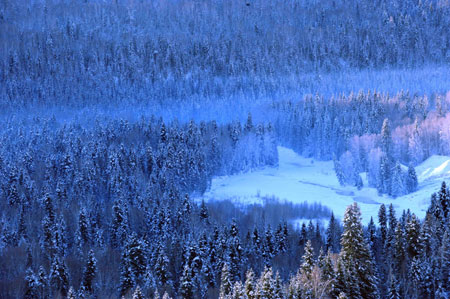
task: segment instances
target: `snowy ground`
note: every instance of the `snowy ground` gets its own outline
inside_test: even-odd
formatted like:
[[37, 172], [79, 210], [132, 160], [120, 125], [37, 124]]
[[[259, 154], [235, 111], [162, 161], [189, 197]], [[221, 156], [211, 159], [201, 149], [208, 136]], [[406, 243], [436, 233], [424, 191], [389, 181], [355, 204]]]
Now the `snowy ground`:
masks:
[[[342, 218], [347, 206], [356, 201], [361, 208], [363, 223], [368, 223], [372, 216], [376, 222], [379, 206], [383, 203], [387, 205], [393, 203], [399, 217], [403, 209], [409, 209], [421, 218], [424, 216], [429, 203], [430, 195], [439, 190], [442, 180], [450, 179], [450, 157], [438, 156], [433, 156], [416, 167], [419, 183], [419, 191], [395, 199], [385, 196], [379, 196], [374, 188], [363, 187], [362, 191], [350, 186], [344, 187], [340, 186], [334, 173], [332, 161], [324, 162], [302, 157], [287, 148], [279, 147], [279, 168], [266, 168], [247, 173], [230, 176], [220, 177], [213, 179], [211, 189], [203, 196], [207, 200], [220, 200], [229, 199], [243, 204], [263, 202], [261, 197], [274, 195], [282, 200], [298, 203], [306, 201], [310, 203], [319, 202], [333, 210], [337, 218]], [[364, 185], [367, 186], [367, 181], [363, 175]], [[301, 223], [302, 219], [296, 222]]]

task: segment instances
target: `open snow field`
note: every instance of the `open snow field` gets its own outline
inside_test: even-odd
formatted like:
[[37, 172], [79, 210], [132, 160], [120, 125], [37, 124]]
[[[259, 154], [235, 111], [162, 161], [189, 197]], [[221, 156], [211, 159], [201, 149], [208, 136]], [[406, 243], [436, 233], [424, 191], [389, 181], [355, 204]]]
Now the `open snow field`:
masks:
[[360, 190], [350, 186], [340, 186], [334, 172], [332, 161], [318, 161], [300, 156], [290, 149], [278, 146], [279, 156], [279, 168], [266, 168], [247, 173], [214, 178], [211, 187], [204, 195], [205, 200], [222, 200], [229, 199], [240, 204], [261, 203], [264, 196], [275, 196], [282, 200], [298, 203], [307, 202], [311, 203], [318, 202], [330, 208], [334, 213], [336, 217], [342, 219], [347, 206], [356, 201], [361, 209], [363, 222], [367, 224], [372, 216], [377, 223], [377, 216], [380, 204], [386, 205], [393, 204], [399, 216], [403, 209], [409, 209], [422, 219], [429, 204], [431, 194], [438, 191], [443, 180], [450, 178], [450, 157], [440, 156], [433, 156], [416, 167], [419, 183], [419, 191], [395, 199], [387, 196], [379, 196], [375, 188], [368, 188], [366, 178], [363, 174], [364, 188]]

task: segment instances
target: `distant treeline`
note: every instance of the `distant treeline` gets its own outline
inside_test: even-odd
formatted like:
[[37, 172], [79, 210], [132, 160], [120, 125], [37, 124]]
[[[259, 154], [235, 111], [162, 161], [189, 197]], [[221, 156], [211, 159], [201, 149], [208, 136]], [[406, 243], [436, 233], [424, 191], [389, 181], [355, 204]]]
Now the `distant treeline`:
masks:
[[261, 205], [257, 203], [251, 204], [246, 204], [234, 203], [230, 200], [212, 201], [206, 203], [211, 216], [219, 223], [226, 223], [233, 219], [239, 224], [239, 227], [251, 227], [258, 223], [266, 226], [276, 227], [282, 221], [290, 222], [297, 219], [311, 219], [314, 223], [316, 219], [330, 218], [331, 210], [327, 207], [319, 203], [310, 203], [306, 202], [300, 203], [295, 203], [283, 201], [275, 197], [263, 197]]
[[79, 106], [101, 103], [164, 103], [189, 100], [195, 102], [209, 99], [270, 97], [280, 89], [303, 83], [288, 78], [312, 71], [335, 71], [355, 68], [414, 67], [430, 64], [447, 66], [450, 61], [450, 6], [444, 1], [388, 0], [370, 1], [311, 1], [307, 0], [205, 1], [22, 1], [0, 1], [0, 44], [0, 106], [5, 107], [17, 107], [41, 105], [62, 105]]

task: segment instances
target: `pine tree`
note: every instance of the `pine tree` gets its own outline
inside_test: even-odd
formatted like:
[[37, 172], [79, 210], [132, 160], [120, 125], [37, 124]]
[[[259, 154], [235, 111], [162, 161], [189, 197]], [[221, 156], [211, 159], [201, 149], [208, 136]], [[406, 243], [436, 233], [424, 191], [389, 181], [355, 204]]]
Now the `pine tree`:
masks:
[[360, 190], [364, 187], [361, 175], [357, 172], [355, 172], [354, 177], [354, 186], [357, 187], [358, 190]]
[[435, 292], [434, 297], [436, 299], [448, 299], [449, 297], [448, 293], [445, 291], [441, 284], [439, 284]]
[[194, 288], [192, 275], [192, 271], [188, 265], [185, 265], [183, 272], [183, 274], [180, 280], [180, 294], [182, 298], [193, 298], [194, 292]]
[[125, 296], [135, 285], [135, 283], [134, 278], [132, 274], [131, 267], [127, 264], [126, 264], [122, 266], [122, 269], [120, 275], [120, 279], [119, 292], [120, 296]]
[[448, 227], [444, 234], [441, 245], [440, 252], [440, 279], [442, 283], [442, 286], [445, 291], [450, 291], [450, 274], [449, 276], [450, 270], [450, 230]]
[[417, 177], [416, 172], [412, 164], [410, 164], [406, 175], [405, 185], [406, 191], [407, 193], [411, 193], [416, 191], [418, 187], [418, 181]]
[[391, 248], [393, 257], [393, 269], [398, 275], [403, 274], [405, 266], [406, 258], [405, 246], [404, 233], [401, 223], [399, 222], [396, 227], [395, 232], [394, 242], [394, 246]]
[[39, 269], [38, 273], [37, 278], [39, 285], [39, 297], [42, 298], [46, 298], [48, 294], [48, 278], [46, 274], [45, 270], [43, 266], [40, 266]]
[[392, 248], [395, 236], [395, 230], [397, 225], [397, 221], [395, 213], [395, 210], [392, 204], [392, 202], [389, 206], [388, 211], [388, 222], [389, 226], [387, 234], [387, 240], [389, 249], [390, 248]]
[[272, 269], [269, 267], [265, 267], [264, 271], [262, 273], [258, 283], [259, 285], [260, 295], [259, 293], [260, 298], [274, 298], [274, 283]]
[[382, 249], [383, 253], [382, 254], [384, 255], [385, 244], [387, 239], [387, 219], [386, 208], [384, 204], [382, 204], [379, 209], [378, 216], [378, 220], [380, 228], [380, 242]]
[[252, 116], [250, 112], [248, 114], [247, 121], [244, 128], [245, 130], [245, 131], [249, 132], [253, 129], [253, 125]]
[[414, 123], [414, 127], [408, 141], [408, 153], [410, 160], [415, 165], [416, 165], [423, 161], [424, 155], [423, 146], [420, 138], [419, 129], [419, 125], [417, 117]]
[[327, 293], [332, 297], [337, 297], [338, 295], [336, 288], [336, 275], [334, 267], [332, 260], [332, 255], [331, 251], [328, 251], [327, 255], [325, 256], [320, 264], [320, 268], [322, 279], [326, 284], [327, 288]]
[[126, 246], [125, 250], [124, 263], [127, 263], [131, 268], [132, 273], [135, 280], [139, 282], [145, 273], [147, 266], [147, 262], [145, 250], [145, 246], [141, 239], [139, 239], [134, 233], [130, 239]]
[[391, 273], [390, 277], [390, 281], [388, 291], [388, 295], [387, 293], [388, 299], [400, 299], [399, 286], [398, 282], [394, 275]]
[[124, 204], [122, 200], [118, 200], [114, 202], [113, 209], [112, 232], [112, 245], [117, 248], [123, 246], [127, 238], [128, 230], [128, 219], [126, 213], [126, 209]]
[[306, 276], [309, 279], [313, 269], [314, 265], [314, 254], [312, 244], [310, 240], [308, 240], [305, 247], [305, 252], [302, 258], [303, 261], [301, 265], [301, 270], [302, 274]]
[[243, 287], [242, 282], [238, 281], [233, 285], [233, 288], [231, 298], [234, 299], [238, 299], [245, 298], [245, 292]]
[[205, 222], [207, 225], [209, 222], [209, 215], [208, 210], [205, 204], [204, 200], [202, 200], [200, 208], [200, 212], [199, 216], [201, 220]]
[[382, 151], [386, 154], [387, 157], [389, 162], [393, 160], [392, 154], [392, 139], [391, 134], [390, 123], [388, 119], [384, 119], [381, 132], [381, 147]]
[[227, 263], [224, 263], [222, 270], [221, 278], [220, 291], [219, 298], [222, 299], [228, 298], [228, 296], [230, 296], [232, 292], [232, 283], [230, 278], [230, 274], [229, 272]]
[[401, 196], [405, 193], [405, 189], [403, 182], [403, 175], [400, 164], [397, 162], [395, 166], [394, 166], [392, 178], [391, 189], [391, 195], [395, 198]]
[[35, 275], [32, 270], [32, 269], [28, 268], [26, 272], [25, 281], [25, 288], [24, 299], [31, 299], [38, 298], [39, 296], [39, 283]]
[[82, 285], [85, 289], [87, 292], [92, 293], [94, 289], [93, 284], [93, 280], [94, 280], [97, 273], [97, 261], [94, 255], [94, 254], [93, 250], [90, 250], [88, 256], [87, 262], [84, 271]]
[[421, 262], [418, 257], [413, 257], [410, 264], [408, 272], [408, 277], [409, 279], [408, 284], [410, 285], [409, 290], [409, 294], [407, 295], [413, 296], [417, 298], [418, 297], [421, 284], [422, 280], [421, 267]]
[[373, 217], [371, 217], [369, 223], [367, 227], [367, 240], [370, 248], [373, 253], [376, 247], [376, 228], [373, 219]]
[[420, 228], [420, 223], [416, 216], [413, 214], [410, 220], [407, 222], [405, 230], [406, 246], [409, 258], [411, 259], [415, 257], [419, 254], [420, 248], [419, 240]]
[[341, 162], [337, 159], [333, 159], [334, 165], [334, 167], [335, 173], [339, 183], [341, 186], [345, 186], [346, 180], [347, 180], [345, 176], [344, 172], [342, 168]]
[[[364, 238], [359, 207], [354, 203], [347, 208], [344, 217], [344, 230], [341, 241], [341, 247], [342, 247], [340, 255], [344, 266], [350, 275], [347, 278], [347, 294], [356, 294], [360, 293], [363, 298], [376, 298], [378, 297], [376, 285], [377, 279], [370, 251], [368, 246]], [[353, 285], [352, 279], [356, 279], [356, 286]]]
[[245, 294], [246, 295], [248, 299], [256, 299], [257, 297], [255, 281], [255, 275], [252, 269], [249, 269], [246, 274], [246, 278], [244, 286]]
[[336, 220], [332, 211], [330, 218], [330, 219], [327, 230], [326, 231], [326, 251], [331, 250], [331, 252], [335, 253], [339, 252], [340, 248], [340, 235], [339, 224]]
[[438, 193], [438, 199], [442, 208], [444, 215], [446, 219], [449, 219], [450, 209], [450, 192], [447, 187], [445, 181], [442, 183], [440, 191]]
[[72, 286], [69, 289], [67, 297], [67, 299], [76, 299], [76, 295], [75, 291]]
[[284, 298], [283, 289], [283, 284], [280, 276], [278, 270], [275, 275], [274, 284], [274, 299], [282, 299]]
[[171, 299], [173, 298], [169, 296], [167, 292], [165, 292], [162, 297], [162, 299]]
[[63, 296], [66, 296], [69, 288], [69, 278], [66, 266], [59, 258], [60, 257], [56, 256], [55, 257], [51, 266], [51, 270], [49, 275], [51, 288], [57, 292], [59, 294]]
[[90, 239], [90, 229], [87, 217], [85, 208], [81, 208], [79, 214], [78, 228], [78, 232], [79, 244], [82, 246], [89, 243]]
[[285, 222], [283, 226], [280, 223], [275, 234], [276, 246], [276, 251], [282, 253], [286, 251], [287, 249], [287, 226]]
[[229, 267], [230, 277], [232, 281], [237, 281], [241, 279], [240, 275], [240, 271], [242, 260], [242, 253], [243, 251], [239, 239], [237, 225], [234, 220], [231, 225], [230, 232], [230, 239], [228, 243], [229, 245], [229, 255], [228, 253], [229, 261]]
[[377, 190], [382, 194], [387, 194], [391, 195], [392, 189], [392, 164], [389, 158], [386, 154], [383, 154], [380, 159], [379, 177], [378, 181], [379, 185], [377, 186]]
[[341, 258], [340, 257], [337, 261], [336, 266], [336, 277], [335, 290], [338, 294], [347, 292], [347, 276], [348, 276], [344, 267], [343, 262]]
[[139, 286], [137, 286], [133, 294], [132, 299], [143, 299], [145, 298]]
[[78, 299], [88, 299], [88, 297], [87, 292], [84, 286], [82, 285], [81, 285], [79, 290], [78, 293]]

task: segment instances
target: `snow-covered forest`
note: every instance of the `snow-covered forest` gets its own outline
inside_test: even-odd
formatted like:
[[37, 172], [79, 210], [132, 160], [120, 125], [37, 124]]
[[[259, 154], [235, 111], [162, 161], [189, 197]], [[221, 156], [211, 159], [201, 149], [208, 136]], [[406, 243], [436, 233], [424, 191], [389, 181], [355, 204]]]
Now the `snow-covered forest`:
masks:
[[[450, 37], [450, 3], [445, 0], [331, 0], [229, 0], [0, 0], [0, 298], [290, 298], [450, 298], [450, 191], [444, 181], [450, 179]], [[250, 184], [256, 172], [271, 187], [284, 188], [283, 181], [307, 187], [321, 197], [320, 187], [329, 191], [327, 199], [316, 202], [307, 199], [300, 186], [298, 195], [263, 194], [254, 189], [259, 202], [245, 202], [238, 197], [217, 196], [228, 178]], [[317, 171], [316, 181], [303, 181], [280, 171]], [[377, 216], [362, 222], [368, 204], [377, 209]], [[378, 195], [377, 200], [360, 196], [363, 189]], [[328, 178], [328, 164], [336, 184], [317, 180]]]

